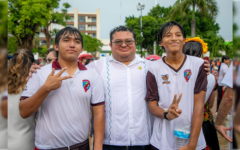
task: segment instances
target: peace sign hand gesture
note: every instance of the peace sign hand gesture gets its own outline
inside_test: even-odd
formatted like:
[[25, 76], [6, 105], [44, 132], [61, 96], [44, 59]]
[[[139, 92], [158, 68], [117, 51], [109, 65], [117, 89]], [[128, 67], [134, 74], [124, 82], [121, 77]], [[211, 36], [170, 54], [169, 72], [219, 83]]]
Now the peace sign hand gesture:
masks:
[[182, 110], [178, 108], [178, 105], [181, 99], [182, 95], [182, 92], [178, 98], [177, 99], [177, 94], [174, 95], [174, 98], [172, 103], [169, 107], [167, 111], [168, 111], [168, 114], [165, 116], [169, 119], [167, 120], [172, 120], [178, 117], [179, 117], [182, 112]]
[[51, 73], [50, 73], [46, 81], [44, 86], [45, 86], [47, 91], [50, 91], [55, 90], [61, 87], [62, 80], [66, 80], [67, 79], [72, 78], [72, 76], [67, 76], [61, 77], [61, 74], [67, 69], [65, 68], [64, 68], [55, 75], [54, 76], [55, 71], [54, 67]]

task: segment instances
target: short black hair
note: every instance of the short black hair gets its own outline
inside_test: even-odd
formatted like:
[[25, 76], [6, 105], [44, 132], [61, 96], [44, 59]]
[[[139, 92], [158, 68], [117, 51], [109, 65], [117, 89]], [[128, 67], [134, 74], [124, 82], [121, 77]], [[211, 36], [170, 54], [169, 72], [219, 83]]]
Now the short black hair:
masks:
[[194, 41], [190, 41], [186, 43], [183, 47], [183, 52], [184, 54], [198, 57], [201, 57], [203, 49], [202, 51], [202, 44], [198, 42]]
[[75, 37], [76, 37], [80, 38], [82, 46], [83, 49], [83, 39], [81, 33], [77, 28], [73, 27], [66, 27], [64, 28], [59, 31], [58, 32], [56, 35], [55, 40], [55, 44], [59, 45], [59, 42], [63, 34], [64, 35], [68, 35], [66, 34], [73, 35]]
[[91, 59], [87, 59], [85, 63], [85, 65], [88, 65], [90, 62], [91, 61], [97, 60], [93, 57]]
[[227, 55], [223, 55], [225, 56], [222, 56], [222, 61], [220, 62], [224, 62], [224, 60], [229, 60], [230, 59]]
[[110, 31], [110, 41], [112, 44], [113, 35], [114, 33], [122, 31], [128, 31], [132, 33], [133, 35], [134, 41], [136, 41], [136, 35], [134, 31], [132, 31], [134, 30], [130, 28], [125, 26], [118, 26], [120, 27], [116, 27]]
[[58, 56], [57, 52], [58, 53], [54, 48], [50, 48], [51, 49], [48, 49], [47, 55], [51, 52], [55, 52], [52, 54], [56, 57]]
[[[186, 38], [186, 34], [184, 28], [178, 23], [174, 21], [170, 21], [162, 25], [159, 31], [158, 36], [158, 42], [162, 41], [163, 37], [171, 30], [174, 25], [178, 26], [180, 29], [182, 33], [184, 38]], [[163, 45], [162, 48], [164, 49]]]

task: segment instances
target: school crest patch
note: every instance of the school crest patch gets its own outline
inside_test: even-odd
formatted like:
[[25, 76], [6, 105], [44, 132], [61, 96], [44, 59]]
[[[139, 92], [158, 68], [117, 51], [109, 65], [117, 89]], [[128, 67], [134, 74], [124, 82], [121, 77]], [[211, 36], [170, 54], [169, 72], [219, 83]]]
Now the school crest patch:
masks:
[[87, 91], [88, 89], [89, 91], [90, 85], [90, 81], [88, 80], [83, 80], [83, 87], [86, 93]]
[[192, 74], [191, 70], [189, 69], [187, 70], [185, 70], [184, 73], [184, 77], [186, 81], [187, 82], [188, 82]]
[[166, 75], [162, 75], [162, 79], [164, 80], [163, 84], [170, 84], [170, 81], [168, 81], [169, 77], [167, 73]]

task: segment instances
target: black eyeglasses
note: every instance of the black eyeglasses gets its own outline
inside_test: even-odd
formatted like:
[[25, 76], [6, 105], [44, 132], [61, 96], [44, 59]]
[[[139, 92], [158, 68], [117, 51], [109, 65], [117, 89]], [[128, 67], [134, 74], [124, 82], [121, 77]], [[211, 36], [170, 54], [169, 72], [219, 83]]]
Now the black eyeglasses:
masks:
[[47, 59], [48, 64], [49, 63], [53, 60], [55, 59]]
[[[123, 41], [116, 41], [112, 43], [115, 43], [116, 46], [121, 46], [123, 44]], [[124, 41], [125, 44], [128, 45], [132, 45], [134, 41], [135, 42], [136, 41], [128, 40], [130, 41]]]

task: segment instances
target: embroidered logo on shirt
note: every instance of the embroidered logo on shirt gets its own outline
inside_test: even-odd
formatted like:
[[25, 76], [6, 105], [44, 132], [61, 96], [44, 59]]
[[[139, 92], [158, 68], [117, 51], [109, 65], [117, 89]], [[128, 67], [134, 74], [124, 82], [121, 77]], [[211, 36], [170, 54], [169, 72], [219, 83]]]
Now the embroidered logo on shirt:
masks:
[[168, 81], [169, 77], [167, 73], [166, 75], [162, 75], [162, 79], [164, 80], [163, 84], [170, 84], [170, 81]]
[[24, 91], [28, 90], [27, 89], [27, 86], [25, 86]]
[[187, 70], [185, 70], [184, 73], [184, 77], [186, 81], [187, 82], [188, 82], [192, 74], [191, 70], [189, 69]]
[[86, 93], [87, 91], [88, 89], [89, 91], [90, 85], [90, 81], [88, 80], [83, 80], [83, 87]]
[[143, 68], [140, 66], [138, 66], [138, 69], [141, 70]]

